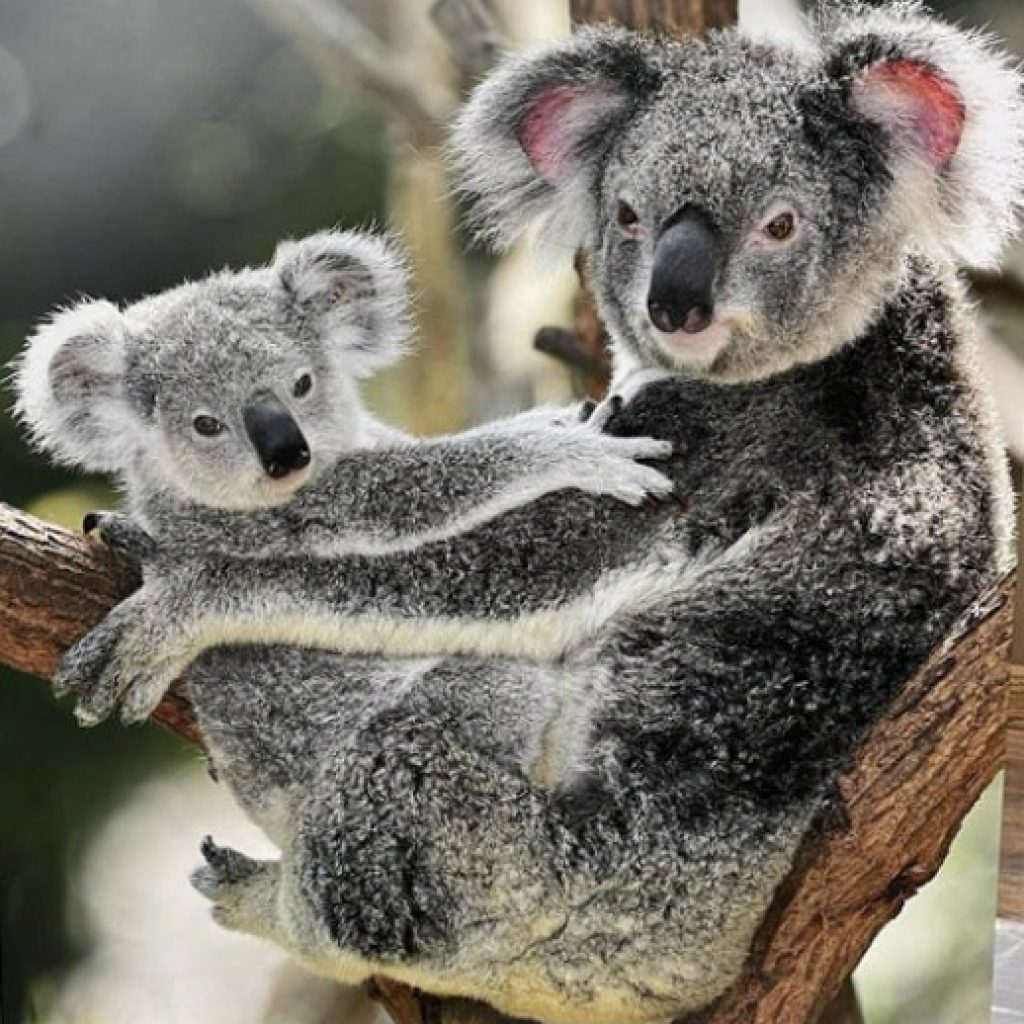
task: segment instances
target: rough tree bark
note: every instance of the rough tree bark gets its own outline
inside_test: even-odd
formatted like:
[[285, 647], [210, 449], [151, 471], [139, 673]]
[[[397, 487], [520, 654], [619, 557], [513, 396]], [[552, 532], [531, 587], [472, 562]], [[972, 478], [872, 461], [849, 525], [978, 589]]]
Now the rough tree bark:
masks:
[[735, 24], [738, 16], [738, 0], [569, 0], [573, 24], [589, 24], [603, 22], [612, 22], [632, 28], [663, 32], [675, 35], [698, 34], [710, 29], [727, 27]]
[[[1009, 579], [979, 602], [950, 639], [908, 685], [896, 705], [869, 735], [841, 782], [843, 820], [829, 822], [805, 844], [796, 866], [760, 932], [743, 976], [717, 1006], [699, 1018], [699, 1024], [812, 1024], [824, 1012], [880, 928], [899, 912], [905, 900], [936, 873], [963, 817], [1000, 768], [1004, 750], [1009, 647], [1013, 620], [1013, 582]], [[136, 572], [95, 543], [0, 505], [0, 661], [29, 674], [49, 676], [62, 651], [138, 583]], [[435, 1022], [494, 1024], [502, 1018], [481, 1005], [426, 997], [383, 980], [377, 984], [381, 1000], [400, 1024]], [[197, 739], [189, 707], [174, 694], [160, 706], [156, 718], [192, 741]]]

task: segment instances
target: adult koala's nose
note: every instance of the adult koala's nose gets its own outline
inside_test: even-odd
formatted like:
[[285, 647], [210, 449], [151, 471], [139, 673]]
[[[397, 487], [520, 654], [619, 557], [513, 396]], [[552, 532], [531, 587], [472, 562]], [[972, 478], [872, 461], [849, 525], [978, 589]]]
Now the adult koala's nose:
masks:
[[267, 475], [274, 479], [281, 479], [306, 467], [310, 461], [309, 447], [297, 423], [285, 405], [269, 391], [254, 395], [252, 401], [243, 410], [243, 424]]
[[711, 325], [714, 309], [713, 287], [719, 257], [720, 236], [710, 215], [697, 206], [687, 205], [666, 221], [656, 244], [647, 307], [650, 320], [659, 331], [672, 334], [679, 330], [691, 334], [699, 333]]

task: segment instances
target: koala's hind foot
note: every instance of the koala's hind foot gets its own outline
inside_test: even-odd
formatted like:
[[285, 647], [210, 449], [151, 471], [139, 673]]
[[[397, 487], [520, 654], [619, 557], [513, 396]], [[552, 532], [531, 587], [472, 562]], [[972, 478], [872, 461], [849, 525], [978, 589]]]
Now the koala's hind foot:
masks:
[[193, 887], [213, 904], [212, 915], [217, 922], [228, 929], [260, 936], [282, 943], [278, 922], [278, 902], [280, 867], [279, 862], [255, 860], [236, 850], [216, 844], [208, 835], [200, 845], [205, 864], [194, 871], [190, 880]]
[[150, 560], [156, 554], [157, 544], [148, 532], [134, 522], [129, 516], [119, 512], [98, 511], [88, 513], [83, 517], [82, 526], [83, 532], [87, 534], [96, 534], [106, 547], [139, 562]]

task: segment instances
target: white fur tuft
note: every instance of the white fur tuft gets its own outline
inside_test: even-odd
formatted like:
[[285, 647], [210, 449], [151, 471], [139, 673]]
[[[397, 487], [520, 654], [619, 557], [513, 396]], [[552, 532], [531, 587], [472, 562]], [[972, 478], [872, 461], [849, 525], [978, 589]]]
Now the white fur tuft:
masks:
[[407, 258], [397, 241], [374, 234], [351, 231], [323, 231], [297, 241], [282, 242], [274, 253], [273, 266], [298, 303], [309, 307], [333, 342], [346, 374], [361, 378], [397, 361], [406, 351], [410, 342], [410, 315], [407, 282], [409, 274]]
[[126, 323], [120, 312], [110, 302], [90, 300], [58, 313], [31, 338], [15, 365], [13, 378], [17, 397], [14, 413], [26, 427], [33, 446], [51, 454], [56, 460], [94, 471], [121, 471], [130, 462], [139, 425], [124, 391]]

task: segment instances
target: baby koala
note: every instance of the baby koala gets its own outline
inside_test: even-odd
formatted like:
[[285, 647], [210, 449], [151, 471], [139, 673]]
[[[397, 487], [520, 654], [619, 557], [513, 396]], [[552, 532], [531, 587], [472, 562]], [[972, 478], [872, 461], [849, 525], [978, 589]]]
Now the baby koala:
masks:
[[444, 538], [553, 491], [571, 487], [635, 504], [669, 492], [672, 483], [656, 469], [636, 460], [665, 458], [668, 446], [657, 440], [605, 436], [597, 422], [576, 422], [563, 411], [534, 411], [453, 437], [414, 441], [371, 416], [360, 397], [358, 382], [400, 357], [409, 341], [406, 268], [394, 245], [376, 235], [328, 230], [297, 242], [282, 242], [268, 266], [217, 273], [119, 309], [107, 301], [87, 301], [58, 314], [30, 340], [16, 370], [17, 409], [35, 444], [63, 462], [114, 475], [125, 493], [130, 517], [106, 512], [85, 519], [111, 545], [141, 557], [151, 553], [154, 541], [181, 557], [217, 553], [238, 557], [283, 554], [377, 553]]

